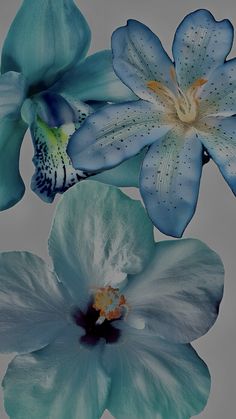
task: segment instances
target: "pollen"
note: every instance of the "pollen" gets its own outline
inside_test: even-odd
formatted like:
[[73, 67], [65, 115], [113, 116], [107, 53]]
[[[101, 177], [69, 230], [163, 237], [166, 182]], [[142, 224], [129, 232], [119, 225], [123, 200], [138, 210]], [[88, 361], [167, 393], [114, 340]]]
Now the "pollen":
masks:
[[124, 295], [120, 295], [119, 290], [110, 286], [106, 287], [100, 288], [95, 292], [94, 301], [93, 308], [99, 312], [100, 316], [100, 322], [105, 320], [115, 320], [121, 318], [121, 317], [126, 306], [126, 300]]
[[153, 80], [147, 81], [147, 87], [159, 96], [162, 100], [164, 99], [168, 104], [173, 103], [176, 113], [176, 114], [180, 121], [187, 124], [193, 123], [198, 117], [199, 105], [198, 93], [200, 88], [207, 83], [208, 79], [200, 78], [196, 80], [184, 91], [179, 86], [174, 66], [170, 66], [170, 78], [173, 82], [173, 86], [175, 87], [174, 92], [168, 87], [164, 84], [158, 81]]

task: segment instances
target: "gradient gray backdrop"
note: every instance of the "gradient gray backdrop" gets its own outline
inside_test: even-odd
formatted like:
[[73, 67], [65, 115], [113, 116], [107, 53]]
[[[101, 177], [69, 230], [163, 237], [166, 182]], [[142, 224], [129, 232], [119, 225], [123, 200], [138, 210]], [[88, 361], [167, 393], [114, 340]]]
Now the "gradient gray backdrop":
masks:
[[[204, 241], [220, 254], [224, 262], [226, 271], [225, 292], [224, 298], [217, 323], [209, 333], [194, 344], [200, 355], [207, 363], [210, 369], [212, 377], [212, 390], [208, 405], [205, 410], [198, 418], [205, 419], [235, 419], [236, 377], [236, 227], [236, 200], [213, 163], [204, 168], [198, 207], [193, 221], [187, 229], [185, 236], [199, 238]], [[128, 18], [132, 18], [142, 21], [158, 34], [166, 48], [170, 52], [173, 35], [176, 27], [185, 14], [199, 8], [208, 8], [214, 14], [217, 19], [229, 18], [236, 28], [236, 9], [235, 0], [101, 0], [77, 0], [92, 29], [93, 37], [91, 52], [110, 47], [110, 36], [114, 29], [125, 24]], [[32, 156], [31, 138], [27, 136], [22, 147], [21, 160], [21, 172], [28, 189], [22, 201], [12, 209], [0, 214], [0, 251], [19, 250], [27, 250], [35, 253], [42, 257], [47, 258], [47, 237], [50, 226], [50, 222], [55, 205], [47, 205], [41, 202], [29, 189], [30, 179], [34, 169], [31, 162]], [[7, 30], [21, 2], [20, 0], [0, 0], [0, 42], [2, 43]], [[0, 356], [0, 375], [3, 376], [11, 356]], [[7, 418], [0, 400], [0, 419]], [[156, 232], [157, 241], [165, 239], [162, 234]], [[128, 190], [134, 196], [138, 196], [136, 190]], [[234, 46], [232, 56], [236, 54], [236, 46]], [[109, 414], [104, 414], [104, 418], [110, 418]]]

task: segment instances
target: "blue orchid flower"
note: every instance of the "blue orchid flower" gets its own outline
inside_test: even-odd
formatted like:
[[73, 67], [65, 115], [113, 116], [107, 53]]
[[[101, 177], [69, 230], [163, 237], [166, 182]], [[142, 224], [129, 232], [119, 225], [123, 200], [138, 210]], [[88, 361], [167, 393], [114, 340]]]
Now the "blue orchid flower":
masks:
[[68, 150], [73, 166], [82, 170], [93, 171], [110, 168], [139, 153], [142, 148], [149, 146], [141, 167], [140, 180], [140, 191], [150, 217], [157, 228], [164, 233], [176, 237], [180, 237], [194, 214], [197, 202], [202, 168], [205, 158], [210, 156], [215, 162], [234, 193], [236, 193], [236, 110], [236, 59], [225, 61], [231, 49], [233, 38], [233, 28], [228, 20], [217, 22], [208, 10], [198, 10], [186, 16], [177, 29], [173, 44], [173, 52], [174, 62], [169, 58], [157, 36], [143, 24], [133, 20], [128, 21], [127, 25], [116, 30], [112, 38], [113, 61], [115, 72], [120, 78], [141, 100], [135, 102], [119, 104], [103, 110], [88, 118], [85, 124], [71, 139]]
[[53, 261], [53, 272], [38, 256], [25, 252], [0, 253], [0, 351], [19, 353], [9, 366], [3, 382], [6, 410], [11, 419], [51, 419], [100, 418], [106, 408], [118, 419], [127, 417], [131, 419], [155, 418], [168, 419], [186, 419], [199, 413], [205, 406], [210, 390], [210, 377], [207, 367], [188, 343], [207, 332], [216, 320], [222, 295], [224, 270], [220, 258], [202, 242], [192, 239], [154, 243], [153, 226], [141, 203], [128, 197], [115, 187], [89, 180], [73, 186], [65, 193], [57, 208], [49, 239], [49, 252]]
[[[67, 142], [71, 132], [82, 123], [86, 116], [94, 110], [95, 104], [125, 100], [131, 97], [129, 89], [125, 87], [115, 75], [112, 65], [111, 52], [106, 50], [85, 58], [90, 44], [91, 33], [88, 24], [75, 4], [72, 0], [24, 0], [22, 5], [11, 26], [3, 46], [1, 64], [0, 89], [0, 210], [6, 209], [17, 203], [23, 196], [25, 188], [19, 169], [19, 157], [22, 141], [29, 125], [35, 149], [34, 163], [37, 169], [32, 181], [32, 189], [47, 202], [52, 202], [56, 193], [62, 192], [86, 175], [74, 170], [66, 153]], [[118, 184], [127, 182], [126, 168], [130, 176], [129, 164], [123, 170], [110, 174]], [[133, 160], [131, 167], [137, 173], [137, 160]], [[106, 175], [101, 178], [105, 180]]]

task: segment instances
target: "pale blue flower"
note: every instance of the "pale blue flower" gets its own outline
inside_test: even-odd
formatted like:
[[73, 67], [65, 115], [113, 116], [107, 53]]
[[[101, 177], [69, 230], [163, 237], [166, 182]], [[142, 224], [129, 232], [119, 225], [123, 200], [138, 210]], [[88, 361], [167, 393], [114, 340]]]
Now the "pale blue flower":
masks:
[[210, 378], [207, 367], [188, 342], [206, 333], [216, 320], [223, 290], [223, 268], [220, 258], [202, 242], [192, 239], [154, 243], [152, 224], [140, 202], [133, 200], [114, 187], [91, 181], [86, 181], [74, 186], [65, 193], [57, 208], [49, 239], [49, 252], [53, 261], [53, 271], [38, 257], [28, 252], [12, 252], [0, 254], [0, 350], [4, 352], [18, 352], [17, 356], [10, 364], [3, 382], [6, 411], [11, 419], [99, 419], [106, 407], [118, 419], [187, 419], [197, 414], [204, 408], [209, 394]]
[[[91, 36], [87, 22], [72, 0], [24, 0], [22, 5], [11, 26], [3, 46], [1, 64], [0, 89], [0, 210], [7, 209], [19, 201], [24, 193], [25, 187], [19, 171], [19, 157], [21, 145], [26, 131], [30, 125], [35, 151], [34, 162], [36, 169], [31, 188], [45, 201], [51, 202], [57, 192], [62, 192], [86, 175], [74, 170], [66, 153], [67, 142], [70, 135], [94, 109], [94, 102], [122, 101], [131, 98], [130, 92], [114, 74], [110, 51], [102, 51], [86, 58]], [[126, 168], [112, 174], [118, 184], [126, 183]], [[132, 165], [137, 177], [138, 160], [133, 160]], [[123, 175], [120, 181], [118, 175]]]
[[110, 168], [135, 155], [145, 146], [149, 146], [141, 168], [140, 179], [140, 190], [147, 210], [155, 226], [164, 233], [178, 237], [182, 235], [196, 208], [203, 163], [205, 159], [205, 153], [214, 160], [233, 192], [236, 193], [236, 110], [236, 59], [224, 62], [231, 49], [233, 38], [233, 28], [228, 20], [217, 22], [208, 10], [197, 10], [186, 17], [177, 29], [173, 44], [173, 52], [174, 62], [169, 58], [157, 36], [143, 24], [133, 20], [128, 21], [127, 26], [119, 28], [113, 35], [112, 42], [114, 70], [120, 78], [140, 99], [139, 101], [121, 104], [105, 109], [90, 117], [79, 131], [73, 136], [69, 146], [69, 154], [72, 159], [72, 164], [78, 169], [93, 171]]

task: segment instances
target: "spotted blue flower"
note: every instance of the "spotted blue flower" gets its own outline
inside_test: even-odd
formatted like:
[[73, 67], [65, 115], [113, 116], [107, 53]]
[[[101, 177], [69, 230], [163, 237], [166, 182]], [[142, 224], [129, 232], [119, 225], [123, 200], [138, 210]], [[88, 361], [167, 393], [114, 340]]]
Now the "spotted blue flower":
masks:
[[[97, 106], [98, 103], [121, 101], [135, 96], [122, 84], [113, 71], [111, 56], [111, 51], [102, 51], [85, 58], [90, 44], [91, 33], [88, 24], [73, 0], [24, 0], [10, 28], [2, 49], [0, 85], [0, 210], [6, 209], [17, 203], [23, 196], [25, 188], [19, 169], [19, 158], [21, 145], [27, 128], [30, 127], [35, 151], [34, 162], [36, 170], [32, 182], [32, 188], [45, 202], [52, 202], [57, 192], [62, 192], [86, 175], [73, 169], [71, 162], [66, 153], [66, 148], [69, 136]], [[124, 184], [126, 180], [126, 169], [130, 175], [129, 164], [122, 169], [111, 174], [116, 183]], [[137, 160], [133, 160], [131, 168], [138, 173]], [[104, 181], [107, 175], [103, 175]]]
[[157, 36], [143, 24], [130, 19], [126, 26], [116, 30], [112, 38], [113, 61], [115, 72], [120, 78], [141, 100], [135, 102], [119, 104], [103, 110], [90, 117], [80, 130], [73, 136], [69, 145], [69, 153], [74, 167], [90, 171], [110, 168], [135, 155], [144, 147], [149, 146], [142, 164], [140, 176], [140, 191], [148, 212], [155, 226], [165, 234], [180, 237], [194, 214], [197, 202], [203, 163], [210, 157], [214, 160], [232, 191], [236, 194], [236, 104], [236, 59], [225, 61], [231, 49], [233, 38], [233, 28], [228, 20], [217, 22], [208, 10], [198, 10], [185, 17], [176, 32], [173, 44], [173, 61], [169, 58]]
[[53, 262], [52, 271], [38, 256], [25, 252], [0, 253], [0, 352], [18, 352], [16, 357], [10, 364], [3, 382], [6, 411], [11, 419], [91, 419], [100, 418], [106, 408], [118, 419], [129, 418], [188, 419], [202, 410], [207, 402], [210, 386], [210, 376], [207, 367], [189, 343], [207, 332], [216, 320], [223, 291], [223, 266], [217, 254], [200, 241], [192, 239], [155, 243], [153, 237], [153, 226], [140, 201], [132, 200], [115, 187], [89, 180], [76, 185], [65, 192], [57, 208], [49, 239], [49, 252]]

